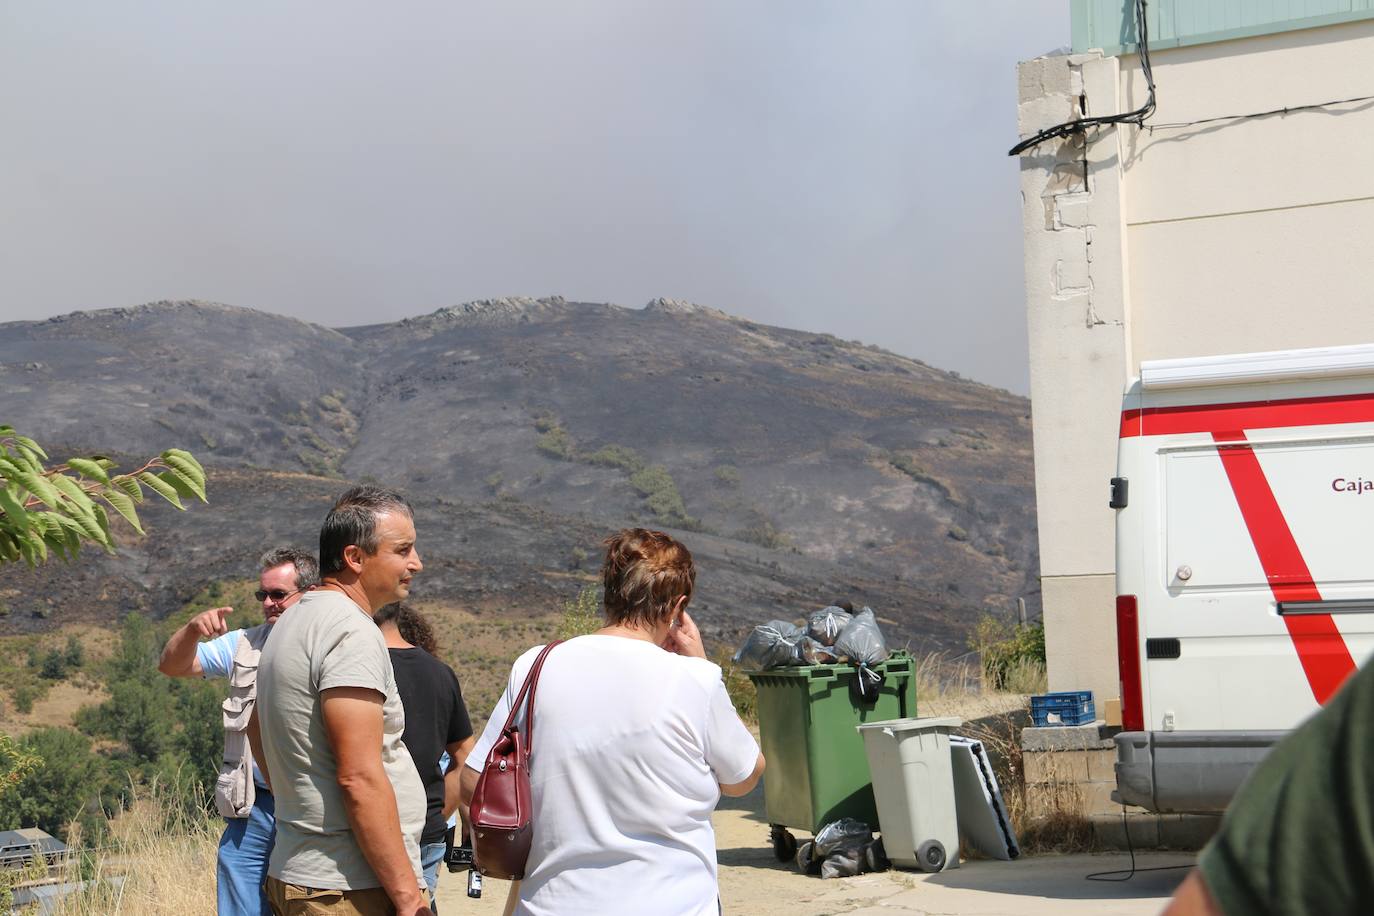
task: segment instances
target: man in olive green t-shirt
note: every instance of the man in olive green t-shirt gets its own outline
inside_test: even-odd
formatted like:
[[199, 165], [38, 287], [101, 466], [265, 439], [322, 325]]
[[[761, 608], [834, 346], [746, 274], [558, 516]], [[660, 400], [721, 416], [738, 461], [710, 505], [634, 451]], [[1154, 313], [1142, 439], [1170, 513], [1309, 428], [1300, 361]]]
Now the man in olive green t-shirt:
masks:
[[1165, 913], [1169, 916], [1201, 914], [1298, 916], [1374, 912], [1374, 665], [1367, 665], [1350, 678], [1322, 710], [1278, 744], [1250, 776], [1230, 805], [1217, 836], [1201, 853], [1198, 869], [1183, 883]]
[[426, 814], [425, 791], [402, 739], [404, 715], [384, 640], [371, 618], [373, 612], [408, 595], [411, 578], [421, 569], [410, 507], [399, 494], [374, 487], [354, 487], [341, 496], [325, 520], [320, 537], [321, 586], [281, 616], [262, 654], [257, 681], [260, 698], [249, 730], [260, 765], [276, 796], [277, 837], [268, 868], [267, 897], [277, 916], [338, 913], [368, 916], [430, 916], [423, 892], [418, 842]]

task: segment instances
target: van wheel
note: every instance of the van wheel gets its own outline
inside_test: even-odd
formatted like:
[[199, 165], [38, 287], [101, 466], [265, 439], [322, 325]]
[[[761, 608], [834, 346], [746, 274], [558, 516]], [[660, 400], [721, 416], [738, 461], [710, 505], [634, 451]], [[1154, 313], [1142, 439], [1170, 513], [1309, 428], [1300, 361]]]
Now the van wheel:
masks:
[[795, 838], [787, 829], [780, 825], [770, 824], [770, 837], [775, 857], [778, 861], [783, 862], [791, 861], [795, 856], [797, 849], [797, 842]]

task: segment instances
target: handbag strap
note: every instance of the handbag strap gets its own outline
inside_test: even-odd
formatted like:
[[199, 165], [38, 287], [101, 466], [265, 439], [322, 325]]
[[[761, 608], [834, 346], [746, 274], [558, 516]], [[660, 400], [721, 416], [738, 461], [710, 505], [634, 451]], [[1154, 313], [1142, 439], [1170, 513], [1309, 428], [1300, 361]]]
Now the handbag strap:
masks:
[[514, 727], [516, 718], [523, 704], [528, 703], [524, 747], [525, 756], [529, 755], [532, 745], [532, 736], [534, 716], [534, 701], [539, 675], [546, 658], [551, 650], [563, 640], [556, 640], [546, 645], [538, 655], [513, 703], [502, 731], [509, 731]]

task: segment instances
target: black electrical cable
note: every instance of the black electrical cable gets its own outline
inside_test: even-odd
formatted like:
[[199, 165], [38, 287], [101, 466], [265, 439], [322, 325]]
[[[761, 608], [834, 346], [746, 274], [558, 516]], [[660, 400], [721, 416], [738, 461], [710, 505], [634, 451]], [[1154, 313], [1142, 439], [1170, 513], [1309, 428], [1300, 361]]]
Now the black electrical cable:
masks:
[[1138, 40], [1137, 44], [1143, 73], [1148, 91], [1148, 96], [1144, 104], [1136, 110], [1120, 114], [1079, 119], [1059, 124], [1041, 131], [1013, 146], [1008, 152], [1008, 156], [1015, 156], [1044, 142], [1082, 132], [1089, 128], [1119, 124], [1132, 124], [1143, 126], [1146, 119], [1155, 112], [1155, 88], [1149, 55], [1148, 30], [1145, 11], [1147, 0], [1135, 0], [1135, 15]]
[[1085, 880], [1112, 882], [1123, 882], [1131, 879], [1138, 873], [1184, 869], [1190, 869], [1196, 866], [1192, 863], [1144, 868], [1137, 868], [1127, 820], [1126, 806], [1122, 804], [1122, 826], [1131, 862], [1130, 868], [1092, 873], [1085, 876]]
[[1374, 101], [1374, 95], [1362, 96], [1316, 103], [1289, 106], [1265, 111], [1243, 114], [1218, 116], [1188, 121], [1144, 125], [1145, 129], [1152, 133], [1158, 130], [1175, 130], [1224, 121], [1235, 121], [1285, 115], [1299, 112], [1324, 109], [1329, 107]]

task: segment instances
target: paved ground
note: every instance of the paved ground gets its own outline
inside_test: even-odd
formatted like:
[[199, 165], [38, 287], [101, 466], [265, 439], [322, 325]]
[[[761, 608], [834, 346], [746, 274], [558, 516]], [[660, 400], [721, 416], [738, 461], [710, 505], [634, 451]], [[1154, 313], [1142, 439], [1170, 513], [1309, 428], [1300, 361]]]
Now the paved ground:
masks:
[[[1125, 853], [1024, 858], [1014, 862], [966, 861], [960, 868], [933, 875], [898, 870], [846, 879], [824, 880], [797, 874], [791, 867], [777, 862], [770, 849], [761, 789], [741, 800], [724, 799], [715, 817], [722, 903], [726, 916], [824, 916], [828, 914], [854, 914], [858, 916], [889, 916], [963, 914], [970, 916], [1016, 916], [1042, 914], [1057, 916], [1140, 916], [1157, 913], [1186, 874], [1186, 869], [1140, 873], [1127, 881], [1111, 883], [1085, 880], [1087, 874], [1129, 867]], [[439, 903], [444, 914], [501, 914], [508, 886], [505, 882], [488, 881], [481, 901], [464, 897], [464, 873], [441, 877]], [[1193, 855], [1184, 853], [1137, 853], [1137, 865], [1142, 868], [1193, 862]]]

